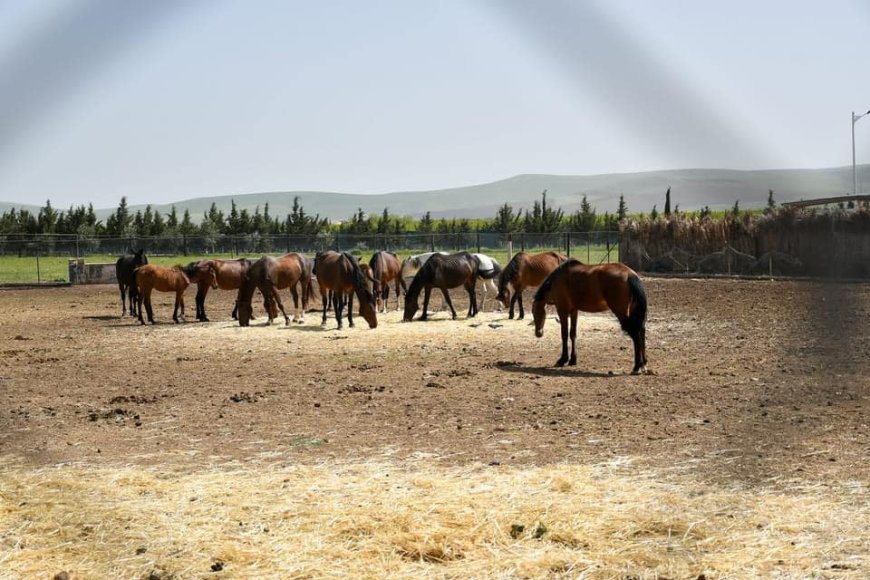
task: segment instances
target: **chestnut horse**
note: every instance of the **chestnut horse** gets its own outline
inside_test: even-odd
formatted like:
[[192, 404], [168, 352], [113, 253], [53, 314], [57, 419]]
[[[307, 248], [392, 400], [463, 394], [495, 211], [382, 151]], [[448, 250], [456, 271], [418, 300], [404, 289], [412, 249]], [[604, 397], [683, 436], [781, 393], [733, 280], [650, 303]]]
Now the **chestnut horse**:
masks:
[[138, 293], [135, 274], [135, 269], [148, 264], [148, 260], [144, 253], [144, 248], [137, 251], [129, 249], [130, 255], [121, 256], [116, 262], [116, 277], [118, 284], [122, 302], [122, 317], [127, 313], [127, 296], [129, 296], [129, 312], [131, 316], [136, 317], [136, 305], [138, 301]]
[[[614, 263], [591, 266], [583, 264], [575, 259], [570, 259], [559, 266], [547, 277], [534, 296], [533, 309], [535, 335], [539, 338], [543, 336], [543, 329], [546, 317], [546, 305], [555, 304], [561, 326], [562, 352], [555, 366], [576, 365], [576, 336], [578, 311], [591, 312], [602, 312], [610, 309], [620, 322], [621, 327], [632, 339], [634, 346], [634, 367], [631, 374], [648, 374], [645, 346], [645, 326], [647, 311], [647, 300], [643, 286], [638, 276], [631, 268], [619, 263]], [[569, 356], [567, 345], [570, 318], [571, 351]]]
[[347, 315], [349, 327], [353, 327], [353, 297], [355, 293], [360, 303], [359, 313], [366, 321], [370, 328], [377, 328], [377, 319], [374, 296], [370, 292], [366, 276], [355, 258], [346, 252], [342, 253], [331, 251], [326, 251], [317, 254], [314, 261], [314, 274], [317, 278], [323, 305], [323, 315], [321, 325], [326, 326], [328, 306], [331, 299], [339, 330], [343, 327], [342, 315], [343, 309], [347, 304]]
[[[525, 314], [522, 295], [525, 288], [539, 286], [553, 270], [567, 259], [565, 255], [555, 252], [547, 252], [531, 255], [524, 252], [519, 252], [513, 257], [502, 271], [499, 277], [498, 294], [496, 298], [505, 307], [510, 306], [509, 319], [513, 319], [515, 303], [519, 302], [519, 319], [523, 319]], [[514, 290], [511, 297], [509, 286]]]
[[398, 310], [400, 306], [400, 287], [407, 291], [402, 275], [402, 264], [395, 253], [384, 251], [378, 251], [371, 258], [368, 263], [370, 274], [373, 280], [372, 287], [372, 292], [376, 299], [378, 310], [386, 314], [388, 300], [390, 292], [389, 285], [393, 281], [395, 285], [396, 305]]
[[420, 292], [424, 290], [423, 313], [419, 320], [426, 320], [428, 316], [428, 305], [433, 287], [439, 287], [455, 321], [457, 316], [447, 289], [464, 286], [469, 296], [469, 303], [468, 318], [477, 315], [477, 306], [475, 289], [480, 264], [477, 258], [468, 252], [461, 252], [450, 255], [434, 254], [430, 256], [416, 274], [406, 293], [403, 320], [411, 321], [419, 308], [418, 299]]
[[[209, 322], [205, 309], [205, 300], [210, 288], [225, 290], [238, 290], [244, 279], [248, 269], [255, 261], [243, 258], [232, 260], [205, 260], [198, 262], [210, 270], [212, 281], [204, 278], [198, 280], [196, 297], [197, 319], [204, 322]], [[231, 314], [233, 320], [237, 319], [238, 304], [236, 303]]]
[[183, 293], [191, 282], [180, 265], [169, 268], [153, 264], [148, 264], [135, 269], [136, 282], [138, 290], [138, 318], [141, 324], [145, 325], [142, 308], [144, 302], [149, 322], [154, 324], [153, 311], [151, 300], [151, 295], [154, 290], [161, 292], [175, 292], [176, 296], [173, 319], [176, 323], [180, 322], [178, 314], [180, 308], [181, 318], [184, 319], [184, 308]]
[[265, 256], [253, 263], [248, 269], [237, 294], [237, 310], [239, 325], [244, 327], [249, 326], [252, 315], [252, 300], [255, 289], [259, 288], [264, 298], [264, 307], [268, 316], [267, 325], [271, 325], [279, 309], [284, 316], [286, 325], [290, 325], [290, 319], [285, 311], [278, 290], [290, 287], [292, 293], [296, 294], [296, 284], [302, 284], [302, 309], [297, 309], [293, 321], [304, 322], [304, 312], [307, 307], [312, 284], [310, 273], [305, 256], [298, 253], [290, 253], [279, 257]]

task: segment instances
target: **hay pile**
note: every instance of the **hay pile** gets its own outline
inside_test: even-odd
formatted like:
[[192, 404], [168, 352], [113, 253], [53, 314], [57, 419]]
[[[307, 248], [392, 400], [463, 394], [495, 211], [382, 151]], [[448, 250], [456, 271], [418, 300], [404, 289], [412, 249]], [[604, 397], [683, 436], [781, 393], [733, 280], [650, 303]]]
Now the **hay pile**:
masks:
[[64, 570], [73, 578], [145, 578], [460, 577], [721, 577], [783, 576], [868, 577], [870, 503], [862, 484], [795, 488], [790, 494], [719, 489], [691, 481], [664, 482], [623, 463], [593, 467], [569, 465], [525, 469], [481, 466], [445, 467], [422, 458], [399, 465], [388, 460], [303, 466], [233, 465], [194, 472], [72, 466], [32, 469], [7, 465], [0, 474], [0, 569], [4, 578], [49, 578]]

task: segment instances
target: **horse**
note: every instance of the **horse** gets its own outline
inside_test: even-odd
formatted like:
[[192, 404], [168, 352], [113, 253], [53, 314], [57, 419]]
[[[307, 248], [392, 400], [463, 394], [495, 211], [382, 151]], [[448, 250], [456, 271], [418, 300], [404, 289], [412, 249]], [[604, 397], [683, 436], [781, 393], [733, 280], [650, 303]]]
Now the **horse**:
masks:
[[346, 252], [340, 253], [332, 251], [326, 251], [317, 254], [314, 261], [314, 274], [317, 278], [323, 305], [323, 313], [321, 326], [326, 326], [328, 307], [331, 300], [339, 330], [343, 327], [342, 315], [343, 309], [347, 305], [347, 315], [349, 327], [354, 327], [353, 316], [353, 297], [355, 293], [360, 303], [359, 313], [373, 330], [377, 325], [377, 318], [374, 297], [369, 289], [368, 282], [374, 280], [367, 278], [356, 259]]
[[[532, 308], [535, 328], [535, 337], [543, 337], [543, 329], [546, 318], [546, 305], [555, 304], [561, 326], [562, 352], [555, 366], [576, 365], [576, 336], [578, 311], [591, 312], [602, 312], [610, 309], [619, 321], [622, 329], [631, 337], [634, 347], [634, 366], [631, 374], [648, 374], [645, 346], [645, 325], [648, 305], [645, 291], [638, 275], [631, 268], [619, 263], [588, 266], [575, 259], [569, 259], [557, 267], [545, 280], [535, 294]], [[569, 317], [570, 321], [571, 352], [569, 357], [567, 342], [569, 335]]]
[[[238, 290], [241, 285], [247, 271], [254, 262], [253, 260], [242, 258], [233, 260], [205, 260], [198, 262], [209, 269], [213, 281], [203, 278], [197, 280], [196, 307], [197, 311], [196, 319], [208, 323], [205, 307], [205, 300], [210, 288], [226, 290]], [[236, 303], [231, 314], [233, 320], [237, 319], [238, 304]]]
[[473, 317], [478, 313], [475, 289], [480, 265], [478, 259], [468, 252], [461, 252], [450, 255], [435, 254], [428, 258], [415, 276], [405, 295], [404, 321], [411, 321], [419, 308], [418, 299], [420, 292], [425, 289], [424, 295], [423, 310], [420, 320], [426, 320], [428, 316], [428, 305], [433, 287], [439, 287], [455, 321], [457, 316], [447, 289], [464, 286], [469, 295], [469, 304], [468, 317]]
[[312, 285], [310, 273], [305, 256], [298, 253], [290, 253], [279, 257], [265, 256], [253, 263], [248, 269], [237, 294], [237, 311], [239, 326], [248, 327], [252, 316], [252, 298], [255, 290], [259, 287], [264, 299], [264, 305], [268, 318], [267, 325], [271, 325], [277, 315], [278, 308], [284, 316], [286, 325], [290, 325], [290, 319], [286, 313], [278, 291], [285, 288], [290, 288], [296, 299], [296, 284], [302, 283], [302, 308], [298, 309], [298, 300], [293, 320], [300, 323], [304, 322], [304, 312], [307, 307]]
[[446, 252], [440, 251], [438, 252], [430, 252], [411, 256], [402, 261], [401, 268], [401, 275], [402, 279], [414, 276], [430, 257], [436, 254], [445, 256], [450, 255]]
[[[496, 298], [504, 307], [510, 306], [509, 313], [509, 319], [513, 319], [515, 304], [519, 302], [519, 320], [523, 319], [525, 314], [522, 295], [525, 288], [539, 286], [555, 268], [567, 260], [565, 255], [555, 252], [548, 252], [532, 255], [520, 251], [509, 262], [499, 276], [498, 291]], [[513, 289], [513, 295], [510, 296], [509, 284]]]
[[153, 311], [151, 300], [151, 296], [153, 289], [162, 292], [175, 292], [176, 296], [173, 317], [174, 323], [180, 323], [178, 315], [180, 308], [181, 318], [184, 319], [184, 308], [183, 293], [190, 284], [190, 280], [180, 265], [169, 268], [153, 264], [148, 264], [135, 269], [136, 282], [138, 290], [138, 319], [141, 324], [145, 324], [142, 311], [143, 301], [146, 309], [149, 323], [154, 324]]
[[137, 251], [128, 248], [131, 254], [122, 256], [116, 261], [116, 278], [118, 283], [122, 304], [122, 318], [127, 312], [127, 304], [125, 300], [129, 293], [129, 312], [131, 316], [136, 317], [136, 306], [138, 303], [138, 293], [135, 274], [135, 269], [148, 264], [148, 260], [144, 253], [144, 248]]
[[493, 258], [484, 254], [478, 253], [472, 254], [477, 258], [480, 265], [478, 269], [478, 282], [481, 288], [482, 294], [480, 310], [484, 310], [485, 306], [485, 302], [488, 288], [497, 293], [497, 286], [493, 280], [498, 277], [502, 270], [499, 263]]
[[395, 253], [384, 251], [378, 251], [371, 258], [368, 264], [369, 274], [373, 280], [372, 285], [372, 293], [376, 299], [378, 310], [386, 314], [388, 300], [390, 292], [389, 286], [390, 282], [395, 282], [395, 288], [397, 311], [400, 306], [400, 287], [407, 292], [405, 283], [401, 275], [402, 271], [402, 264]]

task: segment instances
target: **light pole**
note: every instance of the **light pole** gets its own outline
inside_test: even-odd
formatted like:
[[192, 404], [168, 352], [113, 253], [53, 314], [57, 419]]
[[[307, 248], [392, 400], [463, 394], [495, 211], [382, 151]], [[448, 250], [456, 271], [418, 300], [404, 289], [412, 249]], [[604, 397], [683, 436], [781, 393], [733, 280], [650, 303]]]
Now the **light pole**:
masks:
[[869, 114], [870, 114], [870, 111], [865, 112], [867, 113], [857, 115], [852, 111], [852, 151], [853, 185], [853, 195], [857, 195], [857, 181], [856, 164], [855, 141], [855, 125], [859, 119]]

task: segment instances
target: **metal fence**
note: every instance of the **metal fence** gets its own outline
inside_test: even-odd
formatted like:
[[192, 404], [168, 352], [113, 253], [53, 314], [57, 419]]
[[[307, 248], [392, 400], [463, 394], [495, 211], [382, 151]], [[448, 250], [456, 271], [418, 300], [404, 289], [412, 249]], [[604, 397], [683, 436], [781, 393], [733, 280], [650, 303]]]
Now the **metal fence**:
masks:
[[84, 259], [87, 263], [111, 263], [131, 249], [144, 249], [150, 260], [159, 263], [187, 262], [204, 257], [236, 258], [295, 252], [310, 254], [326, 250], [348, 251], [361, 257], [379, 250], [393, 251], [403, 256], [432, 251], [454, 252], [464, 250], [489, 254], [506, 265], [510, 255], [519, 251], [559, 251], [588, 263], [619, 261], [619, 233], [614, 231], [586, 232], [562, 232], [541, 234], [523, 233], [505, 234], [475, 231], [462, 233], [354, 234], [335, 232], [306, 235], [178, 235], [151, 237], [89, 237], [70, 235], [0, 235], [0, 284], [69, 282], [68, 261]]

